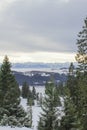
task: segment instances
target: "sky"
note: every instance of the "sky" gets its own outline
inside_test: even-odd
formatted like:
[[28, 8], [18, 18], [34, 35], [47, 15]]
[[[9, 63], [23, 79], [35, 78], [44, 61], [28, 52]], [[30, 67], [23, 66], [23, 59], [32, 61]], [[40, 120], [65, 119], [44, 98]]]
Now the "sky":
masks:
[[77, 35], [82, 29], [82, 27], [84, 24], [84, 19], [86, 18], [87, 14], [87, 0], [0, 0], [0, 61], [2, 62], [3, 59], [5, 55], [9, 55], [8, 56], [11, 62], [63, 62], [74, 62], [75, 60], [75, 56], [77, 52], [77, 48], [76, 43], [78, 38]]

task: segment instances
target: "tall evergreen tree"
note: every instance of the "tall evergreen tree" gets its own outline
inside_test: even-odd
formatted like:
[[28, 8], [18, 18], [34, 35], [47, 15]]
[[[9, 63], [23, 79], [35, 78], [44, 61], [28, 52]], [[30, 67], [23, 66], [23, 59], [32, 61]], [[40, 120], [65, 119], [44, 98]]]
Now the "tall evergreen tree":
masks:
[[25, 83], [24, 81], [22, 88], [22, 96], [23, 98], [27, 98], [28, 96], [29, 90], [29, 86], [26, 81]]
[[78, 130], [78, 129], [80, 126], [80, 119], [78, 117], [78, 113], [79, 113], [77, 109], [78, 109], [79, 101], [80, 101], [79, 98], [79, 91], [80, 93], [79, 89], [78, 82], [76, 75], [74, 75], [74, 67], [73, 63], [71, 63], [69, 69], [68, 77], [65, 88], [64, 103], [64, 115], [61, 120], [60, 123], [60, 130], [71, 130], [73, 129]]
[[30, 106], [34, 105], [34, 97], [31, 90], [30, 89], [29, 87], [27, 99], [27, 104]]
[[33, 98], [36, 99], [36, 90], [34, 86], [33, 85], [32, 92]]
[[20, 92], [19, 87], [17, 83], [13, 74], [12, 73], [11, 69], [11, 65], [7, 56], [5, 56], [3, 63], [1, 67], [0, 74], [0, 98], [1, 96], [0, 101], [0, 107], [4, 107], [2, 108], [10, 110], [11, 109], [12, 109], [13, 106], [18, 106], [20, 102], [20, 97], [19, 99], [20, 95]]
[[71, 98], [69, 89], [66, 87], [66, 96], [64, 98], [64, 114], [61, 119], [60, 122], [60, 130], [78, 130], [78, 129], [80, 126], [80, 122], [78, 118], [78, 115], [75, 104], [73, 102], [72, 98]]
[[[7, 56], [5, 56], [3, 63], [0, 70], [0, 124], [3, 125], [23, 126], [23, 122], [22, 124], [20, 120], [22, 117], [23, 121], [24, 121], [27, 114], [26, 113], [20, 104], [20, 92], [19, 87], [11, 70], [11, 65]], [[5, 117], [7, 117], [7, 120], [5, 120]]]
[[74, 72], [74, 67], [73, 63], [71, 63], [69, 69], [68, 78], [66, 84], [67, 89], [68, 88], [70, 92], [70, 96], [72, 99], [75, 105], [77, 105], [79, 93], [78, 79], [78, 76], [77, 78]]
[[80, 70], [85, 71], [87, 71], [87, 17], [84, 21], [84, 25], [82, 30], [80, 33], [79, 31], [77, 43], [78, 51], [77, 55], [76, 56], [76, 60], [78, 61]]
[[43, 113], [41, 115], [38, 126], [38, 130], [57, 130], [58, 128], [58, 118], [57, 107], [55, 103], [55, 88], [56, 90], [54, 83], [48, 83], [46, 87], [46, 92], [45, 90], [46, 94], [45, 99], [44, 99], [42, 107]]
[[87, 16], [85, 20], [84, 19], [84, 24], [83, 28], [81, 32], [79, 32], [78, 37], [77, 43], [78, 51], [77, 56], [76, 54], [76, 59], [78, 63], [79, 67], [78, 66], [79, 70], [77, 71], [78, 73], [77, 72], [77, 77], [78, 89], [79, 87], [78, 92], [79, 92], [78, 95], [78, 99], [77, 108], [79, 115], [78, 115], [79, 117], [83, 128], [81, 129], [83, 130], [87, 129], [87, 124], [86, 126], [87, 122]]

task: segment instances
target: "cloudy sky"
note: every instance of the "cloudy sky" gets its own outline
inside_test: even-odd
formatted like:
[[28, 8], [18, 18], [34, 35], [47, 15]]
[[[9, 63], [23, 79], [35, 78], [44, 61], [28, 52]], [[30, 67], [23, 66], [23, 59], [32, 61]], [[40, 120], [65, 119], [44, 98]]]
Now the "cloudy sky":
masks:
[[87, 0], [0, 0], [0, 60], [2, 61], [4, 55], [8, 55], [10, 57], [10, 61], [13, 62], [30, 62], [28, 61], [37, 62], [60, 62], [75, 61], [75, 55], [77, 51], [76, 41], [78, 32], [81, 31], [82, 27], [84, 24], [84, 20], [87, 15]]

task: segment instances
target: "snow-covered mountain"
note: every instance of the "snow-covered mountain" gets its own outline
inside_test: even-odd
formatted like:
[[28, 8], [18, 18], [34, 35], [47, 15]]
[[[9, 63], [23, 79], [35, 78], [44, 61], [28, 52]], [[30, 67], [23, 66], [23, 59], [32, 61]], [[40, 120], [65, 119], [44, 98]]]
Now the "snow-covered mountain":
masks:
[[[25, 63], [16, 63], [12, 64], [12, 68], [37, 68], [35, 69], [44, 68], [57, 69], [64, 68], [68, 68], [70, 64], [69, 62], [61, 63], [45, 63], [31, 62], [27, 62]], [[78, 63], [74, 63], [75, 67], [77, 64]]]
[[38, 70], [40, 71], [34, 71], [36, 70], [32, 71], [28, 70], [28, 71], [21, 72], [13, 71], [13, 75], [14, 74], [17, 81], [19, 85], [20, 85], [24, 84], [22, 83], [26, 81], [29, 85], [35, 85], [33, 86], [40, 85], [38, 86], [42, 85], [42, 86], [46, 84], [47, 81], [48, 83], [51, 79], [51, 77], [53, 77], [56, 84], [58, 84], [60, 82], [66, 82], [67, 78], [67, 75], [64, 73], [60, 73], [52, 71], [44, 71]]

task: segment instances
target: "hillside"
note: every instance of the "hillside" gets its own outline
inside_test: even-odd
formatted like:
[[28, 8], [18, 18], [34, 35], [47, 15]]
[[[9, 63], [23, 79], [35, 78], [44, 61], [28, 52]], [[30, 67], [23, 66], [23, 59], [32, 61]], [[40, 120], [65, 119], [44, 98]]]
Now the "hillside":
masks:
[[55, 83], [58, 84], [60, 82], [66, 82], [67, 78], [67, 75], [63, 73], [61, 73], [61, 74], [57, 72], [53, 72], [41, 71], [31, 71], [21, 72], [13, 71], [13, 75], [14, 74], [17, 81], [19, 85], [23, 85], [21, 84], [25, 81], [30, 85], [35, 85], [33, 86], [38, 85], [42, 86], [46, 84], [45, 83], [50, 81], [51, 78], [54, 78]]

